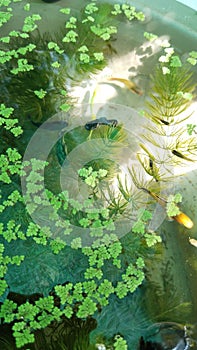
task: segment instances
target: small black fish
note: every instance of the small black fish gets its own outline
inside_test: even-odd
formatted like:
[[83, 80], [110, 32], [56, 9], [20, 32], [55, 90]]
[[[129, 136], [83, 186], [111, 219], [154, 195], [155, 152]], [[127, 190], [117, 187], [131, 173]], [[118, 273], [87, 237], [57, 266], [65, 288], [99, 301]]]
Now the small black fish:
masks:
[[153, 118], [152, 116], [152, 120], [158, 122], [159, 122], [165, 125], [170, 125], [170, 122], [167, 121], [158, 117], [154, 116]]
[[115, 119], [106, 119], [105, 117], [101, 117], [101, 118], [96, 119], [86, 123], [85, 125], [85, 129], [89, 131], [95, 129], [100, 125], [106, 125], [114, 127], [118, 125], [118, 121]]
[[153, 165], [154, 167], [153, 162], [153, 161], [150, 157], [149, 160], [149, 166], [152, 171], [153, 169]]
[[165, 125], [169, 125], [170, 123], [162, 119], [158, 118], [161, 122], [162, 123]]
[[174, 153], [172, 154], [180, 158], [184, 159], [188, 161], [192, 161], [193, 163], [193, 160], [185, 156], [178, 151], [177, 150], [173, 150], [170, 152]]

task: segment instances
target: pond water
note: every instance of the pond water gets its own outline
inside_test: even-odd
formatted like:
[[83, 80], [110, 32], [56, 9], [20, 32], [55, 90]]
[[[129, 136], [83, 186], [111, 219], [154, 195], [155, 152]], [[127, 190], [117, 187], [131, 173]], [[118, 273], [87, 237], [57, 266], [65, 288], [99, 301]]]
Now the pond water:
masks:
[[[83, 4], [79, 1], [60, 1], [50, 4], [37, 0], [30, 2], [30, 13], [23, 10], [28, 1], [12, 3], [14, 17], [3, 26], [1, 36], [5, 37], [12, 30], [20, 30], [25, 17], [33, 12], [43, 17], [39, 24], [39, 32], [30, 40], [38, 46], [33, 60], [36, 68], [33, 78], [30, 74], [11, 75], [9, 71], [12, 67], [8, 62], [1, 70], [1, 103], [15, 109], [15, 115], [24, 131], [20, 137], [15, 138], [1, 127], [1, 154], [5, 153], [7, 148], [14, 147], [24, 156], [24, 162], [34, 158], [49, 162], [49, 167], [41, 169], [40, 174], [44, 176], [44, 185], [50, 190], [57, 194], [62, 191], [70, 191], [75, 199], [81, 201], [90, 197], [87, 187], [79, 180], [77, 171], [87, 163], [100, 169], [100, 162], [104, 158], [113, 190], [117, 185], [111, 179], [117, 178], [115, 165], [119, 164], [125, 173], [126, 165], [136, 165], [136, 155], [139, 151], [139, 146], [149, 125], [142, 113], [151, 88], [150, 74], [154, 74], [162, 49], [161, 43], [169, 40], [184, 62], [189, 52], [196, 50], [196, 12], [174, 1], [168, 3], [162, 1], [157, 8], [154, 0], [147, 5], [142, 1], [136, 2], [137, 10], [145, 12], [145, 22], [129, 22], [121, 17], [115, 21], [118, 31], [110, 41], [98, 42], [98, 52], [103, 51], [108, 62], [103, 65], [98, 61], [91, 72], [81, 69], [79, 64], [66, 51], [59, 60], [63, 70], [51, 65], [59, 58], [57, 51], [52, 53], [47, 48], [47, 42], [57, 42], [62, 35], [62, 26], [65, 26], [65, 17], [58, 11], [65, 7], [70, 7], [74, 15], [79, 16]], [[178, 177], [168, 180], [168, 189], [162, 187], [165, 183], [161, 181], [161, 193], [181, 192], [183, 199], [182, 208], [191, 218], [194, 224], [191, 231], [175, 222], [166, 220], [160, 205], [153, 201], [151, 205], [154, 214], [149, 229], [154, 230], [161, 236], [162, 241], [146, 252], [144, 246], [137, 246], [135, 237], [131, 238], [130, 230], [131, 222], [135, 221], [136, 211], [130, 216], [116, 221], [116, 232], [123, 245], [122, 263], [123, 267], [119, 271], [109, 260], [105, 265], [104, 278], [112, 282], [117, 282], [138, 248], [145, 261], [145, 281], [135, 292], [119, 299], [113, 292], [107, 305], [97, 308], [93, 316], [80, 319], [74, 316], [59, 323], [54, 321], [43, 330], [36, 330], [36, 340], [34, 344], [26, 345], [21, 349], [37, 349], [100, 350], [113, 349], [113, 339], [117, 334], [123, 337], [127, 342], [129, 350], [146, 350], [157, 349], [176, 350], [197, 349], [197, 247], [189, 242], [189, 238], [197, 240], [196, 224], [197, 200], [196, 162], [187, 162], [184, 166], [177, 164], [162, 167]], [[2, 302], [7, 298], [20, 305], [28, 300], [33, 304], [41, 296], [47, 297], [53, 295], [55, 286], [70, 283], [84, 282], [84, 274], [88, 266], [88, 257], [79, 250], [73, 248], [72, 243], [81, 233], [86, 234], [86, 230], [75, 226], [75, 231], [66, 238], [67, 246], [56, 255], [47, 244], [38, 244], [40, 237], [26, 239], [14, 239], [5, 245], [6, 255], [21, 255], [25, 253], [25, 261], [19, 266], [11, 264], [5, 276], [8, 286], [0, 301]], [[15, 206], [9, 208], [9, 218], [6, 210], [1, 215], [1, 221], [6, 225], [11, 218], [25, 231], [31, 219], [43, 228], [49, 227], [54, 234], [53, 238], [62, 237], [61, 224], [57, 229], [53, 219], [53, 212], [38, 204], [37, 210], [28, 212], [20, 202]], [[122, 141], [119, 154], [113, 153], [109, 147], [101, 154], [95, 154], [101, 145], [99, 135], [88, 139], [90, 132], [85, 126], [95, 121], [94, 116], [104, 124], [115, 120], [129, 143], [125, 145]], [[14, 174], [11, 183], [2, 185], [2, 202], [14, 190], [22, 190], [24, 195], [28, 186], [28, 176], [20, 178]], [[0, 332], [0, 349], [16, 349], [10, 325], [1, 323]], [[181, 126], [186, 127], [187, 123], [195, 124], [197, 102], [195, 98], [186, 113], [194, 112]], [[47, 90], [47, 98], [39, 100], [32, 91], [43, 89]], [[149, 42], [144, 36], [144, 32], [152, 32], [159, 37]], [[60, 105], [68, 102], [72, 104], [72, 109], [60, 111]], [[91, 246], [95, 240], [88, 236], [81, 244]], [[20, 38], [13, 43], [15, 49], [23, 45]], [[147, 203], [147, 195], [142, 193], [142, 206]], [[128, 80], [135, 82], [131, 89], [127, 89]], [[109, 126], [99, 124], [100, 130], [106, 131]], [[195, 65], [192, 69], [196, 82], [197, 74]], [[151, 145], [151, 153], [157, 149], [156, 145]], [[96, 125], [92, 135], [96, 135], [98, 125]], [[42, 198], [41, 190], [37, 195]], [[31, 61], [31, 52], [27, 58]], [[150, 141], [145, 144], [150, 148]], [[66, 94], [60, 93], [64, 89]]]

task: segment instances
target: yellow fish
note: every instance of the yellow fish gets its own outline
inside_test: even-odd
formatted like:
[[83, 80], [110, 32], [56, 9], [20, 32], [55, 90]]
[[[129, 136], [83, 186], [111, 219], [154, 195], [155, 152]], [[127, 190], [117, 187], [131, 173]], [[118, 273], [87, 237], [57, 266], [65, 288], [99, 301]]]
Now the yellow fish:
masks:
[[143, 94], [141, 90], [139, 89], [135, 83], [127, 79], [121, 78], [112, 77], [108, 78], [108, 80], [113, 81], [117, 81], [122, 83], [130, 90], [134, 93], [140, 95], [142, 95]]
[[[181, 212], [175, 216], [170, 217], [179, 223], [183, 225], [185, 227], [189, 229], [191, 229], [193, 226], [194, 225], [192, 221], [187, 215], [182, 212]], [[163, 207], [165, 208], [167, 203], [168, 202], [164, 199], [160, 197], [156, 194], [152, 192], [145, 188], [142, 187], [138, 189], [140, 189], [146, 192], [153, 198]]]

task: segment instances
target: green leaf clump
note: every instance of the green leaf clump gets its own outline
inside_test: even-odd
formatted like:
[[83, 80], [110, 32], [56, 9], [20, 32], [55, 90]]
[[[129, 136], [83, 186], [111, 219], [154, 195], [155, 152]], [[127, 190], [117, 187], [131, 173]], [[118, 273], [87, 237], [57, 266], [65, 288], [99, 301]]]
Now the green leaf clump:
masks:
[[178, 215], [181, 212], [178, 206], [177, 207], [177, 203], [180, 203], [182, 200], [182, 195], [180, 193], [176, 193], [178, 194], [168, 196], [167, 201], [166, 209], [167, 213], [168, 216], [171, 217]]
[[117, 350], [127, 350], [128, 348], [126, 340], [124, 340], [122, 336], [118, 335], [116, 335], [114, 341], [114, 349]]
[[12, 114], [14, 110], [12, 107], [6, 107], [5, 104], [2, 103], [0, 106], [0, 116], [1, 114], [0, 121], [0, 125], [3, 125], [6, 130], [10, 130], [11, 133], [16, 137], [22, 134], [23, 130], [22, 130], [21, 126], [15, 126], [18, 124], [18, 120], [17, 118], [11, 119], [10, 117]]
[[[23, 197], [19, 189], [13, 189], [1, 199], [0, 210], [6, 217], [5, 223], [0, 223], [0, 232], [2, 243], [0, 243], [0, 291], [3, 301], [0, 311], [2, 322], [12, 323], [13, 334], [18, 348], [34, 342], [36, 331], [46, 327], [55, 321], [61, 322], [63, 318], [77, 317], [84, 320], [92, 316], [102, 307], [107, 305], [113, 293], [120, 299], [133, 292], [141, 285], [145, 277], [145, 259], [140, 250], [146, 241], [148, 248], [160, 240], [157, 236], [149, 237], [146, 231], [147, 222], [151, 219], [151, 213], [147, 210], [140, 211], [136, 222], [128, 234], [128, 241], [134, 246], [126, 253], [125, 236], [120, 239], [115, 226], [116, 214], [126, 212], [126, 203], [130, 203], [131, 195], [128, 188], [121, 187], [121, 194], [124, 198], [124, 205], [115, 197], [104, 206], [98, 202], [94, 203], [100, 185], [106, 181], [111, 164], [105, 169], [100, 165], [96, 170], [89, 165], [78, 171], [79, 181], [83, 181], [91, 190], [91, 196], [83, 202], [71, 197], [67, 191], [59, 193], [57, 189], [53, 192], [46, 186], [45, 177], [49, 163], [35, 158], [22, 162], [22, 156], [15, 144], [22, 148], [23, 141], [14, 140], [14, 147], [8, 147], [0, 157], [1, 172], [0, 179], [7, 186], [19, 181], [19, 175], [25, 182], [26, 192]], [[104, 67], [106, 56], [104, 48], [107, 42], [113, 39], [118, 30], [115, 16], [125, 17], [127, 21], [144, 19], [144, 15], [128, 4], [100, 4], [92, 1], [85, 5], [79, 16], [75, 16], [68, 7], [60, 9], [61, 15], [67, 18], [59, 37], [36, 35], [41, 15], [28, 13], [20, 30], [12, 30], [1, 39], [0, 63], [3, 68], [3, 84], [5, 91], [2, 97], [7, 102], [1, 104], [1, 111], [0, 125], [4, 126], [4, 131], [10, 131], [16, 138], [22, 134], [22, 129], [18, 122], [29, 123], [38, 128], [42, 121], [59, 111], [67, 112], [72, 104], [68, 101], [67, 85], [76, 78], [79, 82], [96, 69]], [[20, 305], [9, 299], [6, 276], [12, 264], [17, 268], [28, 260], [27, 255], [6, 255], [6, 249], [16, 243], [17, 247], [28, 245], [33, 242], [35, 248], [39, 244], [52, 257], [51, 261], [56, 258], [61, 269], [63, 257], [70, 253], [74, 261], [80, 254], [85, 263], [80, 268], [80, 281], [75, 275], [75, 270], [72, 276], [65, 276], [64, 284], [53, 282], [53, 288], [48, 295], [44, 295], [33, 301], [27, 300]], [[117, 141], [117, 150], [123, 138], [119, 128], [107, 128], [103, 140], [114, 150], [114, 141]], [[10, 218], [11, 209], [17, 210], [19, 205], [28, 221], [22, 224], [19, 219]], [[128, 349], [125, 341], [121, 336], [116, 336], [114, 346], [118, 350]], [[8, 22], [13, 15], [8, 9], [0, 15], [1, 25]], [[45, 225], [41, 226], [32, 220], [31, 216], [44, 213]], [[89, 246], [85, 244], [84, 234], [76, 236], [76, 229], [80, 228], [82, 232], [88, 232]], [[174, 57], [170, 62], [174, 69], [179, 63]], [[28, 3], [23, 6], [23, 10], [28, 12], [32, 6]], [[181, 90], [184, 94], [178, 98], [188, 98], [187, 91]], [[1, 5], [8, 6], [9, 0], [2, 0]], [[59, 169], [59, 164], [55, 164], [55, 171]], [[49, 159], [53, 155], [52, 149]]]

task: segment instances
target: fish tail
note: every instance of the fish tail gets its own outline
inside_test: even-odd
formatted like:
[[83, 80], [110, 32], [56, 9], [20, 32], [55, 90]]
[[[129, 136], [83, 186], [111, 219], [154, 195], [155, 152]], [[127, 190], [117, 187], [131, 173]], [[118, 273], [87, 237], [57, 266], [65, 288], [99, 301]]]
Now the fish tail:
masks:
[[182, 212], [181, 213], [177, 215], [172, 217], [175, 220], [179, 223], [183, 225], [185, 227], [189, 229], [191, 229], [193, 226], [194, 225], [192, 221], [187, 215]]

